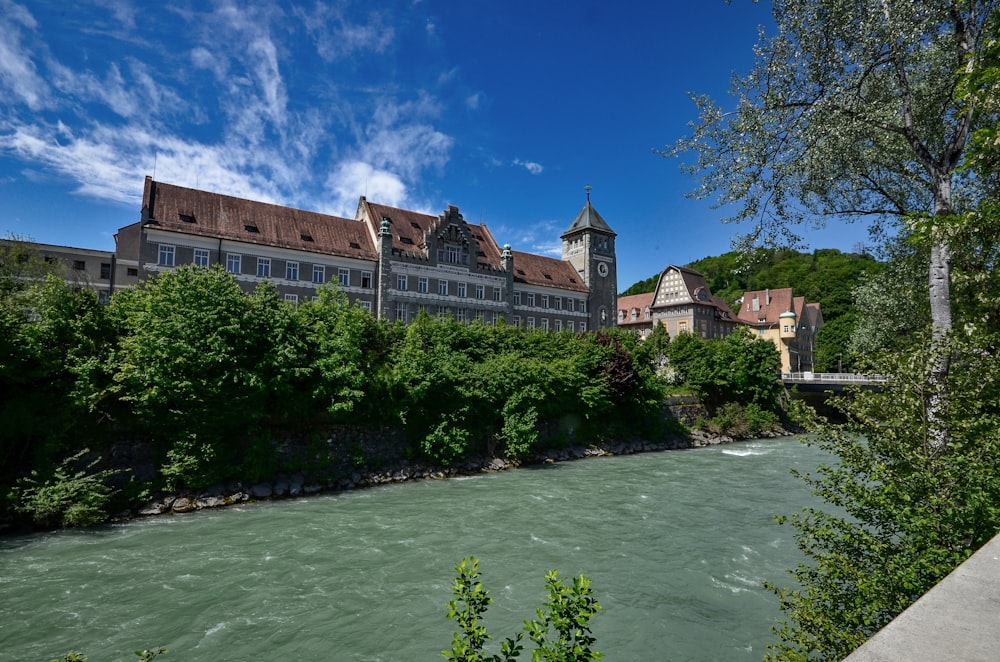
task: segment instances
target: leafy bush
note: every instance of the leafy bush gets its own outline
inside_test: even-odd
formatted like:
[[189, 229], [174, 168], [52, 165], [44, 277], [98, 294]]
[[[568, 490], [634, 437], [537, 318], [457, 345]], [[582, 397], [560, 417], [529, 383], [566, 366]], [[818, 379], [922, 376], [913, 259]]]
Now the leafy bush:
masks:
[[444, 657], [455, 662], [508, 662], [519, 657], [524, 647], [520, 644], [525, 632], [536, 647], [532, 654], [532, 660], [555, 662], [583, 662], [602, 659], [602, 654], [591, 649], [595, 641], [588, 622], [602, 609], [593, 594], [590, 580], [583, 575], [574, 578], [571, 585], [567, 585], [558, 578], [558, 572], [554, 569], [544, 576], [549, 599], [536, 611], [537, 619], [525, 620], [524, 631], [501, 641], [500, 655], [487, 655], [483, 649], [491, 637], [481, 620], [493, 600], [479, 579], [478, 559], [465, 559], [455, 568], [458, 575], [453, 584], [454, 599], [448, 603], [448, 617], [455, 619], [461, 630], [453, 634], [452, 649], [441, 651]]
[[32, 471], [31, 475], [18, 480], [9, 496], [17, 512], [28, 515], [37, 524], [43, 526], [85, 527], [105, 521], [108, 517], [106, 507], [114, 492], [104, 481], [116, 473], [108, 470], [90, 473], [99, 460], [93, 460], [84, 469], [72, 470], [89, 451], [84, 449], [63, 461], [55, 470], [52, 477], [42, 481], [37, 471]]

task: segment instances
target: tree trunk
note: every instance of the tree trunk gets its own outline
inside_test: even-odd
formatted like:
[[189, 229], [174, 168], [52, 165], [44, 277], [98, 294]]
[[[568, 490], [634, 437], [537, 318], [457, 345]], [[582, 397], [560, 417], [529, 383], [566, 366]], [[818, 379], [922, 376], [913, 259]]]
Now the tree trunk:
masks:
[[950, 247], [946, 228], [940, 225], [939, 221], [947, 222], [947, 216], [951, 214], [951, 183], [949, 174], [940, 173], [935, 178], [935, 212], [932, 222], [929, 273], [929, 290], [932, 336], [931, 348], [932, 356], [926, 400], [929, 434], [926, 443], [929, 451], [936, 454], [942, 452], [948, 444], [948, 432], [945, 422], [947, 379], [950, 366], [950, 354], [947, 348], [947, 337], [952, 328], [952, 315], [950, 293]]

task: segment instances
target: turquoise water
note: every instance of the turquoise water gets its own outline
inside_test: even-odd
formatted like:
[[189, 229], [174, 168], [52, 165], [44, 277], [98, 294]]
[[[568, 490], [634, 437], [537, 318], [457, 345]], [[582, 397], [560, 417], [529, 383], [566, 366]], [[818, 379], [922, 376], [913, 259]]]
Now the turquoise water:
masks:
[[824, 458], [819, 451], [789, 438], [691, 450], [594, 459], [444, 481], [426, 481], [316, 497], [148, 519], [86, 531], [66, 531], [0, 540], [0, 660], [49, 660], [72, 649], [85, 651], [91, 660], [135, 660], [132, 650], [163, 645], [171, 650], [165, 661], [253, 660], [440, 660], [454, 629], [446, 614], [455, 566], [465, 555], [479, 557], [485, 585], [495, 600], [485, 621], [497, 640], [513, 633], [545, 598], [543, 574], [554, 568], [567, 577], [583, 572], [591, 578], [603, 610], [592, 623], [598, 646], [608, 660], [760, 660], [779, 612], [776, 599], [760, 586], [764, 580], [787, 582], [785, 571], [799, 560], [789, 528], [775, 525], [772, 515], [793, 512], [813, 502], [807, 488], [788, 474], [791, 467], [809, 470]]

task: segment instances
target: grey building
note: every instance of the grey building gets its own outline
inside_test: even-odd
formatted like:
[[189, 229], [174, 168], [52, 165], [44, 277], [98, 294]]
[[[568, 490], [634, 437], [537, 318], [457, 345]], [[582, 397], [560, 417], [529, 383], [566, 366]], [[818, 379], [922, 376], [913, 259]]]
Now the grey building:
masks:
[[614, 232], [588, 201], [563, 236], [563, 259], [516, 251], [508, 245], [499, 246], [486, 224], [467, 223], [457, 206], [449, 206], [438, 216], [382, 205], [361, 197], [353, 220], [161, 183], [146, 177], [140, 220], [119, 230], [117, 261], [136, 270], [140, 280], [184, 264], [224, 266], [248, 292], [264, 281], [272, 282], [288, 302], [302, 302], [316, 296], [318, 286], [333, 281], [352, 303], [368, 310], [381, 319], [410, 322], [422, 311], [430, 315], [495, 324], [501, 319], [524, 328], [580, 331], [614, 325], [617, 286]]

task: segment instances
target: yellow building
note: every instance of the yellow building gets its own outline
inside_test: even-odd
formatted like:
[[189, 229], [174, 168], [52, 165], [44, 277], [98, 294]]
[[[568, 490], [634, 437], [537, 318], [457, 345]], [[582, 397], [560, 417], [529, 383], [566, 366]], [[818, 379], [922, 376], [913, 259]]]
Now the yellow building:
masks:
[[782, 288], [747, 292], [739, 300], [738, 319], [751, 326], [759, 336], [766, 338], [775, 344], [780, 354], [782, 373], [814, 371], [815, 337], [824, 323], [819, 303], [806, 303], [804, 297], [795, 297], [791, 288]]

